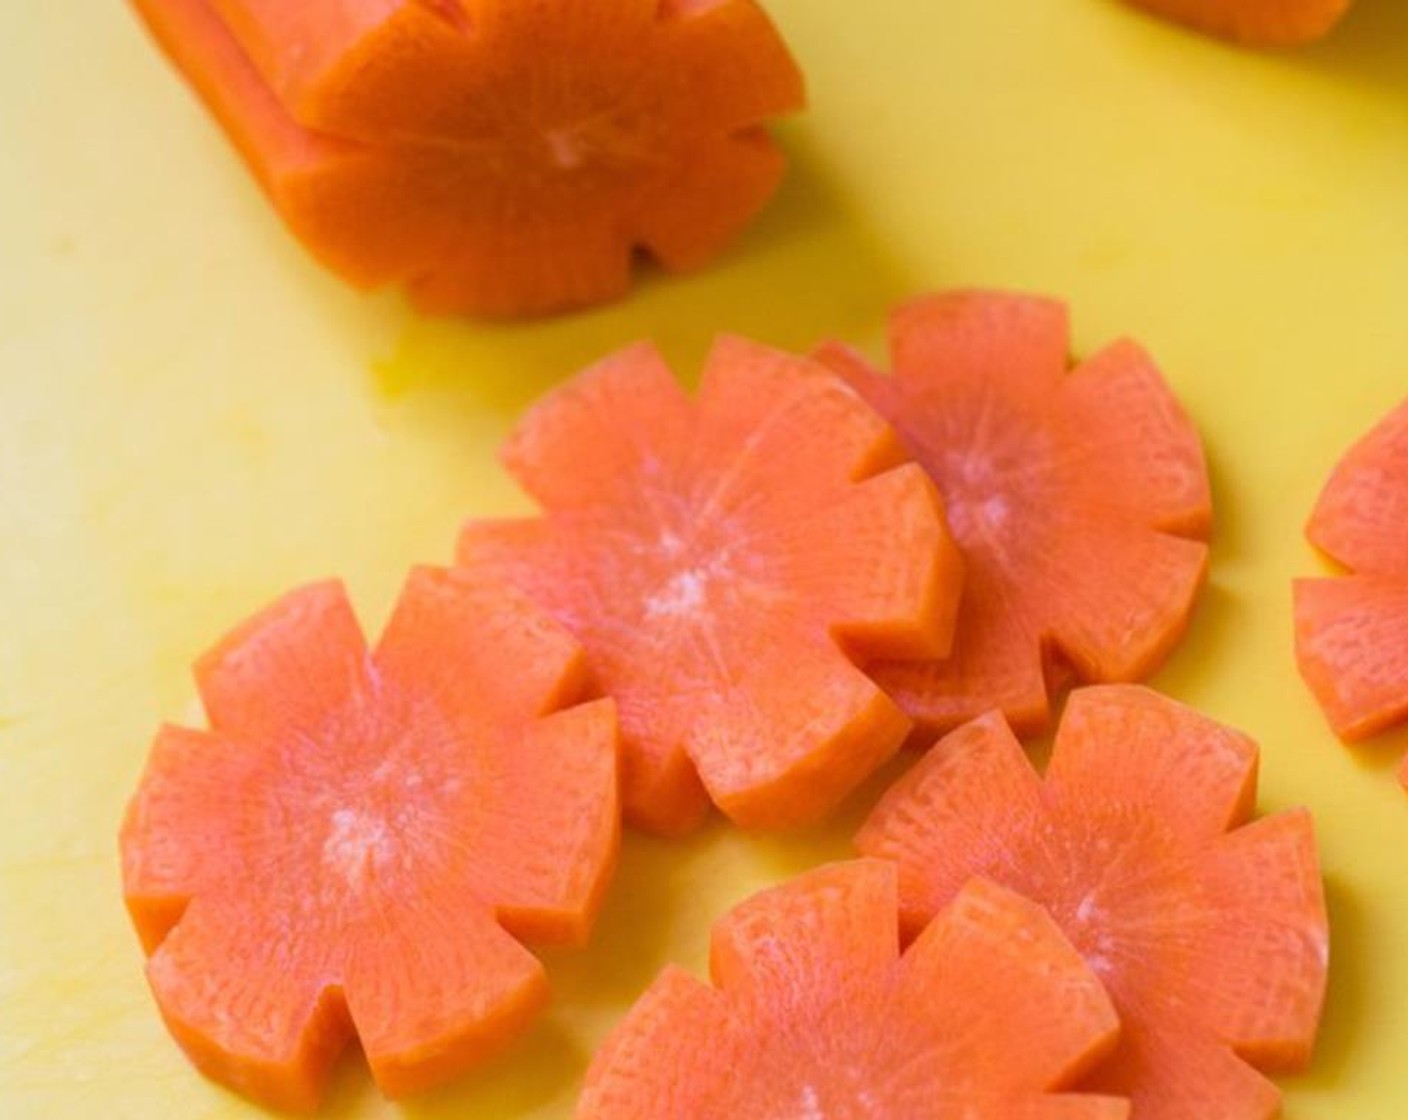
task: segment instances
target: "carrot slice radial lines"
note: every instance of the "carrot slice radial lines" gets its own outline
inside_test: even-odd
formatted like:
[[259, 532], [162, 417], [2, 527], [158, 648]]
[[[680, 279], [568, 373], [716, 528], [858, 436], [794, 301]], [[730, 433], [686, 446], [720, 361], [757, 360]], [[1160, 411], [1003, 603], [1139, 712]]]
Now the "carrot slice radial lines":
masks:
[[903, 956], [900, 951], [894, 868], [879, 860], [826, 866], [753, 897], [715, 924], [711, 956], [712, 988], [669, 968], [607, 1040], [593, 1063], [576, 1113], [578, 1120], [719, 1120], [741, 1116], [769, 1120], [822, 1116], [858, 1120], [885, 1115], [920, 1120], [1014, 1117], [1059, 1120], [1126, 1120], [1128, 1104], [1111, 1098], [1065, 1094], [1059, 1090], [1115, 1043], [1119, 1025], [1101, 985], [1039, 907], [983, 880], [966, 885]]
[[516, 938], [581, 942], [588, 932], [614, 864], [619, 828], [614, 707], [607, 699], [579, 705], [586, 683], [582, 653], [567, 633], [510, 588], [465, 572], [414, 570], [377, 649], [369, 653], [341, 586], [324, 582], [292, 592], [239, 628], [198, 662], [197, 679], [212, 722], [208, 733], [167, 727], [159, 733], [121, 833], [125, 896], [145, 948], [152, 991], [175, 1037], [204, 1072], [268, 1105], [302, 1110], [314, 1107], [335, 1059], [355, 1033], [383, 1090], [392, 1096], [419, 1091], [454, 1075], [509, 1042], [541, 1008], [548, 994], [541, 967]]
[[887, 660], [875, 667], [876, 678], [931, 736], [998, 707], [1021, 732], [1039, 730], [1048, 722], [1057, 665], [1068, 664], [1086, 681], [1138, 681], [1156, 669], [1182, 636], [1206, 576], [1211, 503], [1202, 448], [1195, 429], [1147, 354], [1131, 341], [1116, 342], [1068, 372], [1068, 326], [1065, 306], [1050, 300], [996, 292], [956, 292], [914, 300], [895, 309], [890, 324], [893, 375], [881, 375], [854, 351], [829, 343], [817, 353], [890, 421], [938, 487], [967, 571], [967, 586], [949, 656]]
[[1256, 749], [1248, 739], [1144, 688], [1124, 685], [1087, 688], [1073, 692], [1042, 782], [1001, 719], [993, 714], [950, 733], [884, 797], [857, 837], [861, 852], [898, 861], [904, 925], [912, 936], [975, 875], [984, 876], [1043, 906], [1106, 985], [1125, 1029], [1118, 1050], [1080, 1083], [1088, 1089], [1131, 1098], [1135, 1115], [1150, 1120], [1266, 1120], [1275, 1113], [1280, 1095], [1259, 1071], [1302, 1068], [1309, 1059], [1324, 999], [1328, 957], [1327, 914], [1309, 814], [1294, 810], [1247, 823], [1254, 800]]
[[537, 521], [469, 523], [461, 536], [459, 562], [516, 585], [582, 641], [596, 685], [619, 704], [623, 741], [623, 798], [628, 820], [658, 832], [679, 833], [697, 825], [711, 801], [740, 824], [779, 828], [818, 818], [899, 747], [910, 724], [856, 664], [872, 657], [947, 649], [961, 574], [934, 489], [905, 456], [892, 430], [842, 382], [816, 363], [735, 338], [718, 343], [707, 364], [697, 401], [685, 397], [654, 350], [637, 346], [595, 365], [533, 407], [505, 446], [504, 461], [546, 511]]

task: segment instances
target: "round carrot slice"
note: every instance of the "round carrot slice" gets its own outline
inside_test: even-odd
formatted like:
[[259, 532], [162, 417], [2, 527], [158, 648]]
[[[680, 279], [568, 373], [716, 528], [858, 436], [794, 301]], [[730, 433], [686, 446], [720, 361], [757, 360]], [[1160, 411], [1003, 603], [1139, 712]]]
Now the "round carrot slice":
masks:
[[459, 561], [519, 585], [582, 641], [598, 685], [620, 707], [623, 748], [623, 801], [628, 820], [661, 833], [680, 833], [699, 824], [711, 800], [738, 823], [760, 828], [797, 824], [825, 813], [893, 752], [910, 729], [905, 717], [856, 664], [875, 657], [943, 652], [951, 635], [960, 572], [933, 488], [920, 468], [906, 461], [892, 430], [839, 380], [815, 363], [734, 338], [719, 342], [707, 364], [698, 401], [692, 404], [656, 351], [644, 345], [629, 349], [584, 372], [531, 410], [502, 452], [506, 465], [547, 511], [539, 520], [469, 524], [461, 539]]
[[581, 652], [569, 636], [510, 589], [468, 574], [421, 568], [412, 574], [378, 648], [369, 652], [341, 585], [326, 582], [291, 593], [238, 629], [197, 664], [197, 680], [211, 726], [205, 732], [166, 726], [159, 734], [120, 834], [126, 902], [148, 955], [149, 982], [170, 1030], [202, 1071], [264, 1103], [289, 1110], [314, 1108], [335, 1060], [355, 1033], [380, 1087], [393, 1097], [426, 1089], [501, 1048], [531, 1020], [548, 997], [542, 967], [515, 938], [574, 943], [585, 939], [612, 869], [618, 840], [614, 709], [608, 700], [577, 704], [586, 680]]
[[762, 126], [772, 118], [802, 108], [803, 80], [780, 37], [755, 0], [612, 0], [548, 5], [492, 0], [134, 0], [157, 37], [230, 135], [291, 230], [328, 266], [359, 287], [401, 283], [426, 310], [507, 316], [545, 313], [612, 299], [628, 290], [635, 251], [643, 249], [674, 270], [697, 267], [716, 255], [762, 207], [781, 181], [784, 159]]
[[1208, 33], [1254, 46], [1292, 46], [1308, 43], [1325, 35], [1335, 26], [1350, 8], [1352, 0], [1130, 0], [1140, 7]]
[[953, 653], [947, 659], [876, 665], [874, 676], [931, 737], [997, 707], [1021, 732], [1040, 730], [1050, 721], [1050, 690], [1071, 671], [1088, 682], [1132, 681], [1152, 673], [1181, 637], [1206, 574], [1211, 508], [1207, 473], [1198, 435], [1149, 357], [1131, 341], [1117, 342], [1067, 373], [1068, 330], [1065, 306], [1045, 299], [990, 292], [962, 292], [919, 299], [896, 310], [891, 322], [894, 375], [882, 376], [852, 350], [830, 343], [818, 353], [889, 420], [940, 488], [967, 570]]
[[[1350, 571], [1343, 578], [1310, 578], [1294, 581], [1294, 604], [1297, 660], [1302, 675], [1322, 707], [1335, 732], [1347, 742], [1365, 738], [1408, 718], [1408, 403], [1404, 401], [1351, 449], [1335, 468], [1305, 529], [1310, 542]], [[1408, 786], [1407, 764], [1399, 777]]]
[[1119, 1023], [1099, 982], [1040, 907], [981, 879], [966, 885], [901, 956], [894, 869], [885, 862], [864, 860], [824, 867], [751, 898], [714, 925], [709, 986], [674, 968], [667, 969], [605, 1043], [589, 1070], [576, 1120], [692, 1120], [904, 1117], [910, 1120], [1124, 1120], [1130, 1113], [1125, 1100], [1058, 1092], [1111, 1050]]
[[1260, 1071], [1299, 1069], [1308, 1063], [1320, 1016], [1327, 976], [1328, 926], [1311, 820], [1302, 809], [1250, 821], [1255, 795], [1257, 747], [1243, 736], [1137, 685], [1078, 689], [1069, 700], [1043, 782], [999, 714], [988, 715], [949, 734], [885, 796], [857, 837], [862, 853], [897, 860], [904, 930], [913, 936], [976, 875], [985, 876], [1042, 905], [1103, 981], [1120, 1016], [1123, 1034], [1116, 1053], [1080, 1084], [1090, 1090], [1128, 1096], [1140, 1120], [1267, 1120], [1278, 1111], [1279, 1093]]

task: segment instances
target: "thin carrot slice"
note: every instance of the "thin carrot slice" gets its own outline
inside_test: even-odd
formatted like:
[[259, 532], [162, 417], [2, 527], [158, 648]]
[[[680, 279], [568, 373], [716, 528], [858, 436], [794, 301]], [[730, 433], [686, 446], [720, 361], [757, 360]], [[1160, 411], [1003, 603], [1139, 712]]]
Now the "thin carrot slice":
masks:
[[[1347, 742], [1366, 738], [1408, 718], [1408, 403], [1404, 401], [1349, 450], [1335, 468], [1305, 529], [1310, 542], [1352, 573], [1342, 578], [1311, 578], [1296, 580], [1294, 586], [1297, 665], [1337, 734]], [[1408, 765], [1401, 776], [1408, 786]]]
[[639, 345], [593, 366], [533, 408], [503, 449], [503, 461], [546, 511], [538, 520], [468, 524], [461, 539], [459, 561], [518, 585], [583, 642], [598, 686], [619, 703], [623, 742], [623, 800], [628, 820], [657, 832], [678, 834], [699, 824], [711, 800], [738, 823], [761, 828], [797, 824], [824, 814], [898, 747], [910, 728], [904, 716], [857, 666], [859, 660], [947, 649], [961, 574], [933, 487], [916, 465], [906, 462], [891, 429], [841, 382], [815, 363], [744, 341], [724, 339], [707, 363], [698, 400], [692, 404], [655, 350]]
[[1142, 1120], [1267, 1120], [1276, 1113], [1280, 1094], [1261, 1072], [1303, 1068], [1310, 1057], [1324, 998], [1328, 941], [1327, 918], [1310, 816], [1299, 809], [1248, 822], [1254, 806], [1257, 749], [1246, 737], [1137, 685], [1082, 688], [1071, 695], [1043, 782], [1001, 716], [993, 713], [948, 735], [884, 797], [857, 837], [861, 852], [898, 861], [903, 927], [912, 936], [975, 875], [989, 878], [1044, 906], [1104, 983], [1119, 1013], [1124, 1033], [1115, 1055], [1081, 1083], [1085, 1088], [1129, 1097]]
[[897, 890], [893, 866], [864, 860], [820, 868], [744, 902], [714, 926], [711, 957], [712, 987], [668, 968], [607, 1041], [591, 1065], [576, 1120], [718, 1120], [794, 1120], [799, 1117], [899, 1117], [938, 1120], [1124, 1120], [1130, 1112], [1124, 1100], [1059, 1092], [1113, 1048], [1119, 1028], [1105, 991], [1041, 908], [981, 879], [969, 883], [901, 956], [896, 912]]
[[188, 1055], [205, 1073], [272, 1107], [303, 1110], [315, 1107], [332, 1065], [355, 1033], [383, 1092], [396, 1096], [429, 1088], [504, 1046], [535, 1016], [548, 997], [542, 967], [515, 938], [578, 943], [586, 936], [614, 862], [619, 830], [615, 767], [616, 721], [610, 701], [578, 703], [587, 682], [582, 653], [568, 635], [510, 588], [467, 574], [420, 568], [412, 574], [379, 645], [370, 653], [340, 584], [316, 584], [287, 595], [230, 635], [197, 663], [197, 679], [211, 730], [162, 729], [121, 831], [125, 900], [149, 958], [147, 974], [163, 1016]]
[[1139, 6], [1202, 31], [1253, 46], [1281, 47], [1301, 45], [1321, 38], [1335, 27], [1351, 6], [1351, 0], [1130, 0]]
[[856, 352], [832, 343], [818, 353], [890, 421], [940, 489], [968, 571], [952, 655], [943, 660], [906, 660], [875, 666], [875, 677], [930, 738], [997, 707], [1020, 731], [1038, 731], [1050, 721], [1050, 695], [1070, 670], [1086, 681], [1132, 681], [1152, 673], [1181, 638], [1206, 574], [1211, 507], [1206, 467], [1196, 431], [1149, 357], [1130, 341], [1117, 342], [1067, 373], [1068, 329], [1064, 305], [1045, 299], [990, 292], [962, 292], [919, 299], [897, 309], [891, 323], [894, 375], [879, 375]]
[[673, 270], [698, 267], [721, 251], [778, 188], [785, 162], [762, 126], [803, 104], [802, 78], [773, 26], [754, 0], [599, 0], [546, 7], [512, 0], [326, 0], [296, 5], [277, 0], [133, 0], [157, 38], [229, 134], [290, 229], [323, 263], [359, 287], [401, 284], [426, 309], [496, 315], [545, 313], [612, 299], [628, 290], [634, 250], [644, 248]]

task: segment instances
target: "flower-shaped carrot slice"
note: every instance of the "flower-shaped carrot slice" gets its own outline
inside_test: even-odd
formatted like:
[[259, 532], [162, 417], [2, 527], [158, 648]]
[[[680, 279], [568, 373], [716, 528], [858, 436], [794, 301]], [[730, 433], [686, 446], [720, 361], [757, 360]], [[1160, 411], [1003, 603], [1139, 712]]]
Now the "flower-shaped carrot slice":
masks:
[[493, 571], [543, 605], [583, 643], [598, 686], [619, 703], [622, 734], [623, 801], [628, 820], [658, 832], [679, 833], [699, 824], [711, 799], [729, 816], [750, 827], [781, 827], [813, 819], [829, 809], [897, 748], [910, 722], [858, 667], [857, 659], [944, 651], [951, 636], [960, 573], [933, 487], [917, 464], [909, 463], [891, 429], [843, 383], [815, 363], [737, 339], [724, 339], [713, 350], [693, 404], [654, 349], [637, 345], [589, 369], [532, 408], [502, 452], [507, 467], [547, 511], [541, 519], [469, 524], [461, 538], [460, 562]]
[[766, 202], [782, 179], [784, 159], [763, 128], [765, 121], [803, 106], [803, 80], [777, 32], [754, 0], [591, 0], [549, 4], [499, 0], [134, 0], [154, 33], [227, 131], [289, 227], [326, 265], [360, 287], [399, 282], [427, 310], [499, 315], [544, 313], [614, 298], [628, 290], [635, 251], [642, 248], [671, 269], [696, 268], [718, 253]]
[[967, 884], [901, 956], [894, 868], [884, 862], [863, 860], [824, 867], [751, 898], [714, 925], [709, 986], [676, 968], [665, 971], [603, 1046], [589, 1072], [576, 1120], [782, 1120], [903, 1118], [907, 1120], [1122, 1120], [1130, 1114], [1125, 1100], [1057, 1092], [1112, 1049], [1119, 1025], [1101, 984], [1039, 906], [980, 879]]
[[1139, 6], [1202, 31], [1253, 46], [1291, 46], [1307, 43], [1326, 35], [1351, 7], [1351, 0], [1130, 0]]
[[985, 876], [1043, 905], [1106, 985], [1122, 1022], [1121, 1046], [1082, 1086], [1129, 1097], [1137, 1120], [1268, 1120], [1278, 1111], [1279, 1093], [1257, 1070], [1297, 1069], [1309, 1060], [1324, 998], [1328, 945], [1327, 919], [1310, 816], [1299, 809], [1252, 821], [1258, 752], [1250, 740], [1144, 688], [1125, 685], [1078, 689], [1068, 703], [1043, 782], [1000, 716], [991, 714], [948, 735], [886, 795], [858, 836], [861, 852], [898, 861], [903, 925], [913, 935], [975, 875]]
[[819, 353], [889, 420], [938, 485], [966, 565], [966, 581], [952, 656], [944, 660], [875, 666], [875, 678], [931, 736], [998, 707], [1020, 731], [1041, 730], [1050, 720], [1049, 686], [1070, 671], [1093, 682], [1138, 680], [1156, 668], [1182, 635], [1205, 576], [1211, 511], [1207, 473], [1198, 435], [1147, 354], [1131, 341], [1116, 342], [1067, 373], [1068, 329], [1065, 306], [1043, 298], [969, 291], [920, 299], [898, 308], [891, 321], [894, 375], [883, 377], [852, 351], [831, 343]]
[[[1306, 528], [1308, 540], [1351, 572], [1342, 578], [1297, 579], [1294, 587], [1297, 660], [1303, 676], [1323, 708], [1335, 732], [1347, 741], [1360, 740], [1408, 717], [1408, 403], [1402, 403], [1351, 449], [1332, 472]], [[1408, 783], [1407, 765], [1400, 776]]]
[[380, 1087], [391, 1096], [416, 1092], [457, 1073], [510, 1040], [538, 1011], [548, 996], [542, 968], [515, 938], [578, 943], [586, 937], [614, 862], [618, 836], [614, 712], [609, 700], [573, 706], [586, 678], [580, 650], [568, 635], [511, 590], [475, 576], [421, 568], [412, 575], [378, 647], [370, 653], [340, 584], [315, 584], [284, 597], [232, 634], [197, 664], [197, 681], [210, 722], [208, 732], [167, 726], [159, 733], [121, 835], [126, 902], [149, 956], [147, 975], [163, 1016], [178, 1042], [205, 1073], [267, 1104], [295, 1110], [314, 1107], [335, 1059], [355, 1032]]

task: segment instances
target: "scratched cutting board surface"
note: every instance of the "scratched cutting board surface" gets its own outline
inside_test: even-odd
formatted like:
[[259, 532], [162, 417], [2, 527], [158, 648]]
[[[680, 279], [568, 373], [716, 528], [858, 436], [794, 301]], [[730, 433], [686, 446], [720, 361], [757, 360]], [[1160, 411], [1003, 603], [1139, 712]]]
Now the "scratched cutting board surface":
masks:
[[[773, 209], [715, 270], [686, 280], [649, 280], [629, 303], [532, 327], [421, 321], [393, 295], [357, 296], [321, 274], [285, 236], [209, 122], [147, 43], [120, 2], [5, 0], [0, 22], [0, 1117], [240, 1117], [255, 1111], [197, 1077], [164, 1033], [143, 983], [140, 954], [121, 907], [114, 833], [156, 723], [192, 714], [188, 663], [228, 627], [286, 587], [341, 574], [374, 630], [411, 562], [445, 560], [461, 518], [526, 508], [494, 464], [494, 448], [517, 413], [546, 387], [611, 347], [652, 336], [689, 377], [718, 328], [797, 348], [832, 333], [878, 348], [885, 305], [918, 288], [985, 284], [1045, 290], [1071, 299], [1080, 351], [1127, 332], [1151, 346], [1207, 438], [1219, 517], [1212, 580], [1189, 637], [1156, 683], [1263, 742], [1263, 807], [1308, 803], [1317, 815], [1334, 926], [1333, 984], [1315, 1070], [1285, 1083], [1290, 1120], [1408, 1115], [1408, 952], [1408, 806], [1392, 775], [1404, 734], [1351, 753], [1331, 738], [1292, 667], [1288, 580], [1317, 566], [1299, 531], [1337, 453], [1408, 391], [1408, 4], [1363, 0], [1334, 39], [1302, 53], [1256, 56], [1195, 37], [1102, 0], [774, 0], [772, 7], [810, 75], [815, 108], [784, 130], [795, 172]], [[833, 826], [801, 836], [752, 841], [718, 825], [679, 845], [627, 837], [620, 874], [590, 949], [548, 956], [558, 1000], [541, 1024], [507, 1060], [451, 1089], [397, 1108], [378, 1099], [356, 1054], [340, 1070], [328, 1116], [566, 1118], [590, 1050], [665, 961], [702, 967], [709, 919], [759, 886], [845, 851], [874, 785]]]

